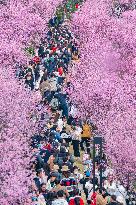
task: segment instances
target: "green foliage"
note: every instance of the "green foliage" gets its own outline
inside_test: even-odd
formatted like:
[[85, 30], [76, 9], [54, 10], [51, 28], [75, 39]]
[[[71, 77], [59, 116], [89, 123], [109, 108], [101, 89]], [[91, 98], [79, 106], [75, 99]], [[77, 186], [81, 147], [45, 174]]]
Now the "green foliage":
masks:
[[29, 46], [31, 47], [27, 47], [25, 50], [29, 55], [34, 56], [35, 55], [35, 51], [33, 46]]
[[[59, 6], [58, 7], [56, 10], [56, 14], [55, 14], [58, 20], [56, 23], [56, 27], [58, 24], [60, 20], [61, 22], [64, 18], [65, 15], [68, 20], [71, 20], [71, 17], [72, 13], [73, 13], [79, 9], [77, 7], [76, 9], [76, 4], [80, 5], [85, 1], [81, 0], [66, 0], [68, 1], [64, 4]], [[50, 25], [49, 26], [50, 28]]]

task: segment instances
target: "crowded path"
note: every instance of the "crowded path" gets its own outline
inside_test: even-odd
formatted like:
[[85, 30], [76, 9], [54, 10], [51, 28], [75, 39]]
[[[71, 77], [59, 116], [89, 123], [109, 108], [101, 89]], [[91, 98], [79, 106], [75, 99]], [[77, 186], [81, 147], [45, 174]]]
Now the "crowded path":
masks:
[[[128, 195], [128, 191], [120, 182], [116, 176], [107, 158], [103, 152], [103, 157], [102, 190], [100, 190], [100, 173], [99, 146], [96, 152], [95, 159], [95, 182], [93, 176], [93, 152], [92, 147], [93, 143], [93, 139], [98, 133], [97, 127], [92, 123], [90, 119], [78, 119], [76, 107], [69, 101], [67, 90], [71, 85], [69, 81], [69, 65], [80, 62], [80, 56], [77, 39], [74, 36], [69, 29], [69, 25], [67, 22], [66, 9], [59, 19], [57, 13], [49, 22], [49, 29], [47, 34], [39, 46], [35, 51], [35, 54], [26, 66], [18, 66], [16, 74], [20, 80], [23, 78], [27, 87], [32, 90], [39, 90], [42, 96], [42, 100], [39, 106], [41, 110], [46, 107], [46, 111], [41, 114], [42, 125], [32, 138], [32, 162], [31, 167], [33, 175], [33, 179], [31, 191], [32, 193], [32, 201], [33, 205], [81, 205], [90, 204], [95, 205], [118, 204], [122, 205], [135, 204], [135, 191], [131, 189], [131, 194]], [[79, 6], [83, 1], [75, 1], [75, 7], [77, 10]], [[93, 193], [93, 184], [95, 183], [95, 193]]]

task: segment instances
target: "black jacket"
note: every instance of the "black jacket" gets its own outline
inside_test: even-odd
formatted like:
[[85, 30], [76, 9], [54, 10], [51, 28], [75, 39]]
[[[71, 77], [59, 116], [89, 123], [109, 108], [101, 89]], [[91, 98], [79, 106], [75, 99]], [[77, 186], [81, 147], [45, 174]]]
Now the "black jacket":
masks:
[[108, 203], [108, 205], [119, 205], [119, 203], [115, 201], [113, 202]]

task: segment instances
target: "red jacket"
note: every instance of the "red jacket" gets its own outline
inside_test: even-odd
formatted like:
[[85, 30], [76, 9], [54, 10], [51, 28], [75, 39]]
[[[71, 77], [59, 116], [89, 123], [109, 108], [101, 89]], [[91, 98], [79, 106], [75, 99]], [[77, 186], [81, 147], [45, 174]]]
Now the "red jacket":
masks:
[[32, 59], [36, 64], [40, 63], [40, 57], [36, 56]]
[[58, 69], [59, 75], [62, 75], [63, 73], [63, 68], [61, 67], [59, 68]]
[[52, 51], [53, 53], [56, 52], [57, 48], [58, 47], [52, 47]]
[[[74, 200], [77, 197], [70, 199], [70, 201], [69, 201], [69, 205], [75, 205], [75, 203]], [[83, 199], [79, 196], [80, 199], [80, 203], [78, 205], [84, 205], [84, 202]], [[78, 196], [77, 196], [78, 197]]]
[[91, 199], [91, 205], [96, 205], [96, 199], [97, 193], [94, 192], [91, 197], [92, 201]]

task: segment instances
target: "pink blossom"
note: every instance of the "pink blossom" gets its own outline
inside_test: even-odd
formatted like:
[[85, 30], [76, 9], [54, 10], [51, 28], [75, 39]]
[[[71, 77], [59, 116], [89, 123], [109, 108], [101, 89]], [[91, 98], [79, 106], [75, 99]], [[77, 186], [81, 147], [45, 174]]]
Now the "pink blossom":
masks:
[[91, 1], [87, 0], [84, 4], [80, 11], [73, 15], [73, 18], [71, 28], [75, 34], [79, 36], [80, 63], [74, 65], [70, 70], [70, 80], [72, 84], [72, 88], [69, 92], [71, 99], [78, 107], [80, 115], [78, 116], [90, 118], [96, 123], [100, 132], [104, 135], [107, 146], [106, 145], [106, 150], [110, 159], [111, 159], [114, 167], [118, 176], [124, 180], [129, 173], [135, 174], [136, 168], [136, 159], [135, 155], [136, 151], [135, 128], [135, 99], [134, 95], [135, 89], [135, 58], [136, 53], [135, 40], [136, 36], [135, 32], [136, 24], [136, 10], [132, 11], [124, 12], [120, 18], [115, 17], [110, 15], [110, 11], [112, 6], [112, 1]]

